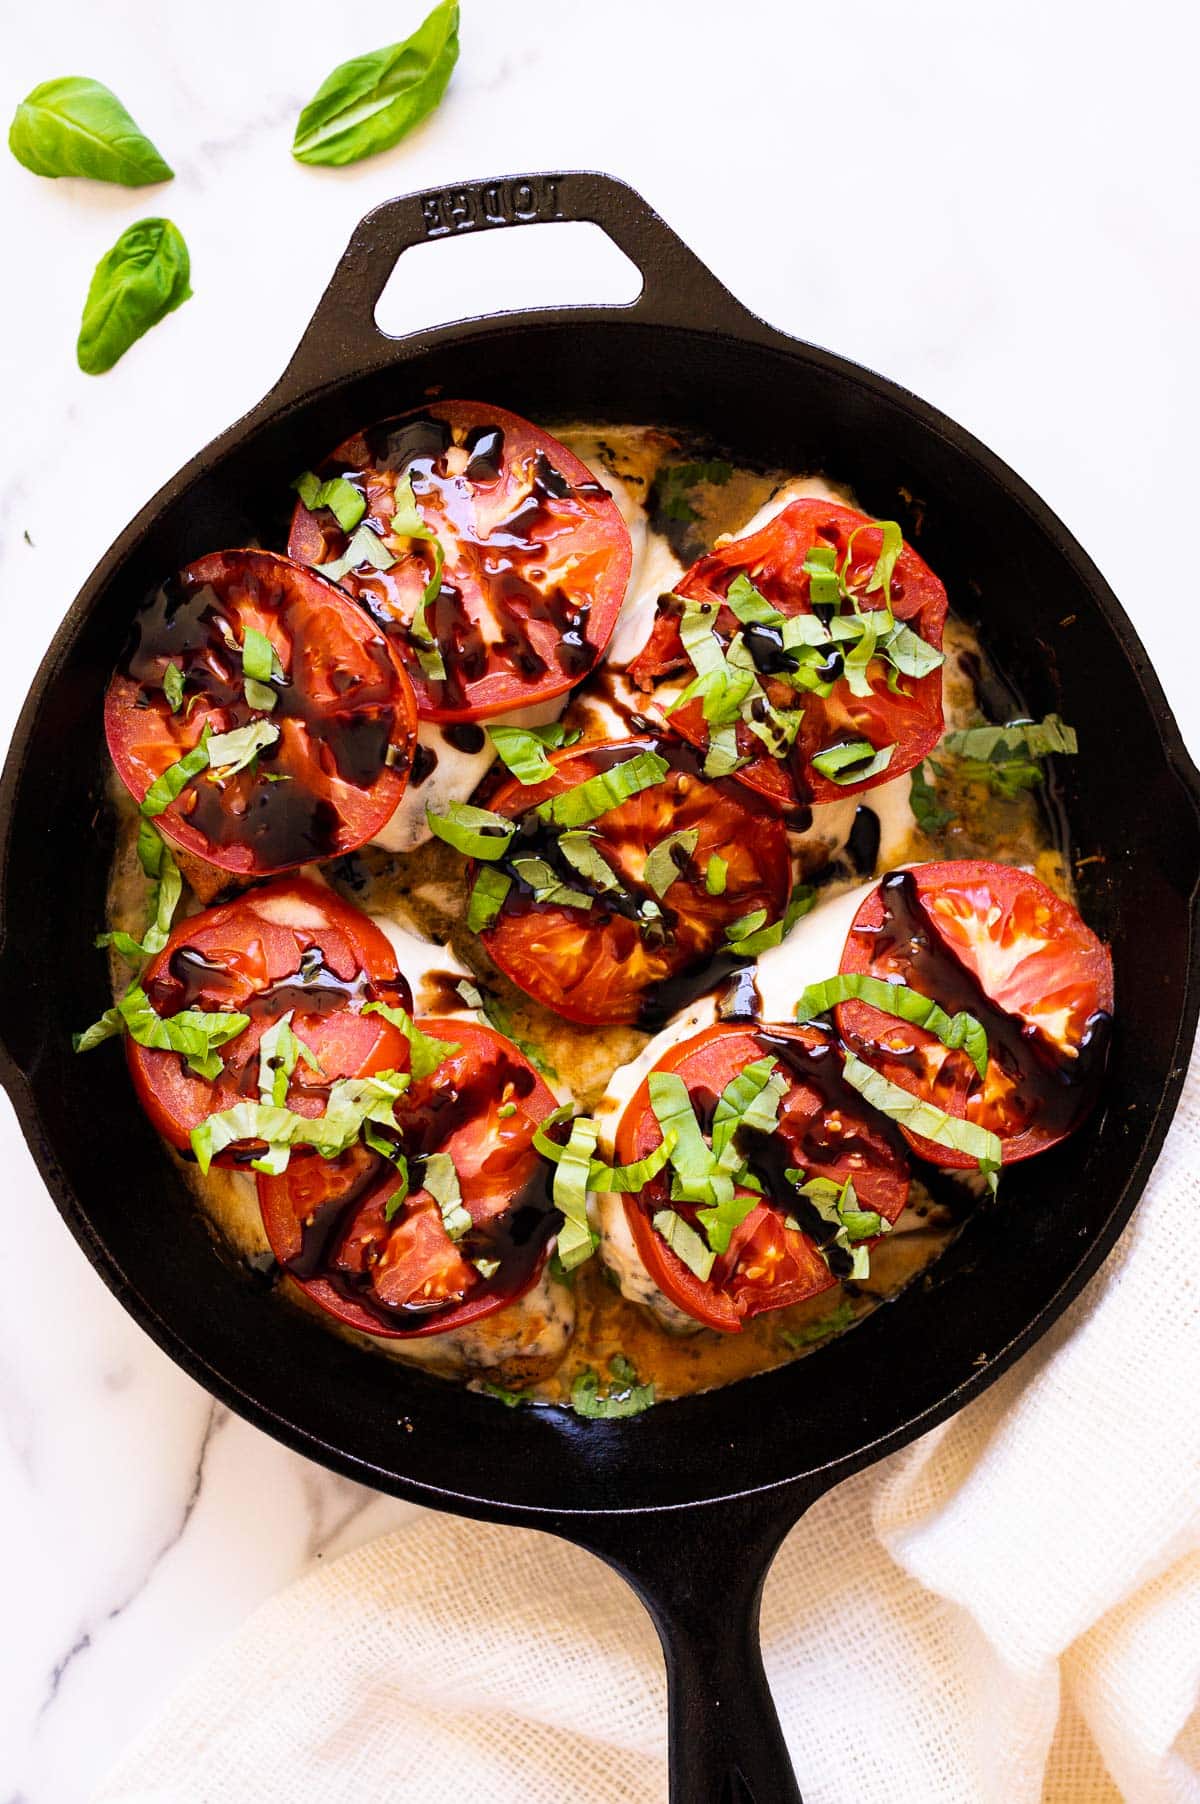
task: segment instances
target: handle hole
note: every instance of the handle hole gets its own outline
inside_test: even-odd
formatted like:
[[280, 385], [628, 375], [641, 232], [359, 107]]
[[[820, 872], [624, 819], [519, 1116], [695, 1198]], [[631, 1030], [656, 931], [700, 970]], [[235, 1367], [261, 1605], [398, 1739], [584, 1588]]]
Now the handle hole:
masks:
[[501, 228], [416, 245], [399, 257], [376, 306], [375, 321], [381, 332], [395, 337], [483, 313], [588, 305], [626, 306], [637, 300], [644, 284], [640, 270], [599, 226], [587, 221], [541, 222], [535, 232]]

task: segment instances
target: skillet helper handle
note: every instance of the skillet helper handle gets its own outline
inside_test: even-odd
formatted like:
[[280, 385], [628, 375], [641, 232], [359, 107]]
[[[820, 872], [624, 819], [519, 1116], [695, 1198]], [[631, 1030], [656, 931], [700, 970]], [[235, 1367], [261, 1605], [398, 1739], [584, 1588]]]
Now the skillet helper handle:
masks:
[[792, 1501], [781, 1508], [777, 1497], [764, 1506], [761, 1499], [738, 1500], [691, 1509], [613, 1518], [604, 1536], [583, 1541], [631, 1584], [652, 1616], [662, 1644], [667, 1672], [671, 1804], [803, 1804], [762, 1662], [758, 1627], [763, 1585], [776, 1551], [800, 1512]]
[[389, 364], [396, 341], [378, 330], [375, 308], [400, 254], [418, 244], [522, 225], [586, 220], [600, 226], [636, 266], [644, 279], [641, 294], [629, 305], [551, 309], [551, 314], [620, 314], [641, 321], [706, 329], [767, 330], [720, 282], [635, 190], [616, 178], [600, 172], [572, 171], [507, 176], [404, 195], [383, 203], [360, 221], [280, 384], [275, 399], [295, 397]]

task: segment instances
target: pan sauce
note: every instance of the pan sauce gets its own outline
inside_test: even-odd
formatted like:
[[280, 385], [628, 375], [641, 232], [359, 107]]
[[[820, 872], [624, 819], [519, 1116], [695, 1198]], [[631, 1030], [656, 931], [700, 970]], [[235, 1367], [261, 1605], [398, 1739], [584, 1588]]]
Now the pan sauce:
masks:
[[[521, 1388], [534, 1402], [565, 1402], [581, 1372], [607, 1373], [610, 1359], [621, 1353], [661, 1400], [730, 1383], [802, 1355], [916, 1277], [945, 1246], [955, 1230], [955, 1187], [940, 1187], [936, 1201], [917, 1177], [896, 1231], [872, 1250], [870, 1279], [840, 1286], [801, 1304], [753, 1318], [740, 1334], [672, 1333], [621, 1292], [598, 1256], [563, 1283], [548, 1274], [520, 1301], [458, 1333], [406, 1341], [369, 1339], [334, 1322], [285, 1280], [282, 1289], [326, 1326], [362, 1345], [458, 1379]], [[536, 1047], [552, 1085], [584, 1111], [593, 1110], [615, 1069], [635, 1058], [650, 1036], [630, 1027], [575, 1027], [526, 997], [495, 967], [463, 922], [462, 859], [436, 839], [402, 853], [369, 847], [318, 872], [359, 908], [444, 947], [410, 969], [400, 944], [400, 963], [413, 986], [416, 1013], [450, 1012], [462, 971], [471, 972], [512, 1023], [503, 1030]], [[948, 768], [937, 794], [956, 817], [932, 837], [921, 832], [910, 810], [908, 775], [817, 813], [815, 827], [795, 847], [800, 875], [832, 897], [895, 865], [932, 859], [984, 856], [1027, 866], [1058, 893], [1070, 896], [1069, 871], [1043, 802], [1035, 791], [1005, 801]], [[635, 538], [634, 579], [609, 654], [625, 662], [645, 640], [658, 591], [720, 533], [742, 533], [751, 517], [790, 478], [721, 466], [684, 493], [668, 474], [697, 453], [665, 432], [642, 428], [565, 428], [557, 434], [610, 485]], [[202, 1179], [193, 1164], [177, 1161], [215, 1230], [237, 1256], [262, 1269], [271, 1258], [251, 1178], [215, 1167]], [[945, 629], [944, 702], [947, 730], [970, 723], [997, 689], [974, 635], [951, 615]], [[110, 787], [120, 826], [109, 891], [109, 924], [136, 933], [144, 917], [145, 886], [135, 854], [137, 811], [115, 777]], [[602, 665], [567, 702], [563, 719], [589, 739], [624, 733], [629, 711], [609, 671]], [[479, 729], [422, 728], [422, 745], [446, 777], [459, 758], [479, 758]], [[113, 954], [113, 993], [123, 991], [129, 973]], [[824, 484], [809, 489], [853, 502], [849, 490]], [[187, 890], [181, 915], [202, 906]]]

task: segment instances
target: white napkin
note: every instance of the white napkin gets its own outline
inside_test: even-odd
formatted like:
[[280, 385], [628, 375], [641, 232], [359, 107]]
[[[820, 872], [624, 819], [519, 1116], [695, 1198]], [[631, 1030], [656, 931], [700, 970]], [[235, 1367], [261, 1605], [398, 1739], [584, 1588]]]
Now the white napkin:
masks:
[[[788, 1538], [767, 1585], [763, 1626], [766, 1663], [807, 1804], [1195, 1804], [1200, 1798], [1200, 1298], [1195, 1251], [1200, 1212], [1200, 1057], [1194, 1057], [1179, 1115], [1142, 1205], [1109, 1263], [1037, 1350], [956, 1419], [824, 1498]], [[412, 1797], [424, 1804], [637, 1804], [666, 1797], [665, 1686], [654, 1630], [626, 1587], [595, 1559], [547, 1536], [415, 1511], [411, 1525], [312, 1572], [254, 1613], [233, 1642], [192, 1678], [98, 1792], [98, 1804], [389, 1804]]]

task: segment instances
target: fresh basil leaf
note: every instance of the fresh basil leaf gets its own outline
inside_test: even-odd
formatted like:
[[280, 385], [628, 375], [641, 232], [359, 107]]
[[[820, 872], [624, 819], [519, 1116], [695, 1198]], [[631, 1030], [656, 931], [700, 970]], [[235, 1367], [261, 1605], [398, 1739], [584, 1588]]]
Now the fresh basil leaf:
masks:
[[1040, 786], [1045, 779], [1041, 764], [1021, 758], [1008, 758], [1000, 762], [971, 759], [961, 759], [958, 774], [967, 781], [982, 782], [992, 794], [1006, 800], [1013, 800], [1017, 795]]
[[663, 1209], [656, 1212], [652, 1219], [653, 1228], [688, 1269], [702, 1281], [708, 1281], [716, 1255], [706, 1244], [698, 1232], [675, 1211]]
[[938, 801], [937, 792], [926, 774], [926, 763], [921, 763], [911, 772], [909, 799], [911, 810], [920, 829], [928, 836], [933, 836], [956, 818], [954, 811], [947, 809]]
[[587, 1367], [576, 1375], [571, 1388], [571, 1408], [579, 1415], [587, 1419], [598, 1420], [624, 1419], [643, 1412], [655, 1403], [655, 1389], [653, 1383], [639, 1385], [628, 1363], [617, 1356], [610, 1363], [610, 1370], [616, 1382], [616, 1389], [611, 1385], [603, 1394], [599, 1388], [599, 1380], [593, 1369]]
[[840, 605], [843, 593], [843, 588], [836, 566], [836, 551], [834, 547], [821, 544], [813, 544], [808, 551], [801, 569], [810, 581], [809, 600], [812, 607]]
[[477, 872], [469, 897], [466, 923], [469, 931], [480, 935], [495, 922], [512, 887], [512, 878], [493, 865], [483, 864]]
[[685, 1083], [677, 1073], [652, 1071], [647, 1079], [651, 1106], [669, 1149], [672, 1174], [671, 1199], [715, 1205], [732, 1199], [734, 1186], [729, 1173], [721, 1169], [701, 1130]]
[[590, 829], [564, 831], [559, 835], [558, 844], [561, 854], [574, 869], [599, 892], [606, 893], [623, 890], [621, 880], [595, 846]]
[[986, 1031], [977, 1018], [962, 1010], [952, 1017], [934, 1000], [900, 983], [888, 981], [866, 973], [844, 973], [806, 987], [796, 1005], [796, 1018], [802, 1022], [810, 1021], [849, 1000], [861, 1001], [932, 1034], [950, 1050], [965, 1049], [982, 1079], [986, 1076], [988, 1055]]
[[17, 107], [9, 134], [10, 151], [25, 168], [42, 177], [85, 177], [133, 188], [171, 180], [174, 173], [119, 100], [105, 85], [86, 77], [64, 77], [38, 84]]
[[451, 1239], [457, 1241], [472, 1228], [472, 1218], [463, 1205], [458, 1173], [450, 1153], [441, 1150], [425, 1157], [421, 1186], [437, 1201], [443, 1225]]
[[710, 779], [719, 779], [731, 774], [748, 761], [738, 754], [735, 726], [710, 727], [709, 740], [703, 767], [704, 775]]
[[564, 1218], [557, 1237], [557, 1254], [565, 1270], [571, 1271], [592, 1256], [596, 1242], [587, 1217], [587, 1198], [589, 1171], [597, 1137], [597, 1125], [590, 1117], [578, 1116], [571, 1124], [570, 1135], [557, 1160], [552, 1194], [554, 1203]]
[[[589, 1163], [587, 1185], [588, 1191], [621, 1194], [638, 1194], [667, 1164], [672, 1142], [664, 1139], [656, 1149], [638, 1161], [619, 1166], [609, 1166], [592, 1158]], [[535, 1129], [533, 1140], [536, 1149], [544, 1156], [557, 1164], [564, 1157], [564, 1144], [552, 1139], [547, 1129], [571, 1116], [569, 1105], [556, 1110]]]
[[852, 648], [846, 651], [843, 660], [843, 676], [851, 693], [860, 698], [868, 698], [873, 693], [869, 677], [869, 664], [876, 651], [877, 635], [876, 627], [869, 616], [862, 616], [862, 630], [859, 638]]
[[411, 473], [406, 471], [396, 485], [393, 498], [394, 509], [390, 523], [391, 531], [397, 536], [426, 541], [432, 545], [434, 560], [432, 573], [426, 583], [409, 628], [409, 633], [423, 673], [428, 681], [445, 681], [447, 674], [440, 645], [428, 621], [426, 610], [441, 593], [444, 556], [438, 536], [425, 522], [420, 512], [412, 487]]
[[832, 1312], [798, 1328], [783, 1330], [780, 1335], [781, 1341], [792, 1350], [799, 1350], [822, 1342], [843, 1331], [852, 1324], [855, 1318], [854, 1306], [847, 1300], [842, 1300]]
[[777, 709], [762, 692], [749, 700], [744, 708], [742, 717], [750, 731], [762, 741], [771, 756], [779, 760], [786, 758], [795, 740], [804, 716], [804, 708]]
[[156, 777], [147, 790], [141, 805], [142, 817], [153, 818], [161, 814], [179, 794], [189, 781], [209, 766], [209, 746], [212, 736], [206, 723], [200, 740], [190, 751]]
[[168, 847], [149, 820], [144, 818], [139, 821], [137, 849], [142, 871], [152, 883], [148, 906], [148, 923], [140, 943], [127, 933], [116, 931], [99, 935], [95, 942], [98, 947], [113, 945], [128, 960], [135, 963], [162, 950], [169, 936], [176, 908], [182, 894], [182, 879], [177, 865]]
[[403, 1155], [393, 1154], [397, 1171], [398, 1187], [389, 1198], [384, 1207], [384, 1220], [389, 1223], [394, 1220], [404, 1206], [410, 1192], [408, 1167], [407, 1160]]
[[269, 712], [276, 706], [277, 692], [270, 684], [271, 676], [283, 677], [282, 667], [269, 638], [255, 628], [246, 627], [242, 647], [243, 686], [247, 703], [252, 707]]
[[948, 733], [943, 740], [940, 749], [963, 758], [1000, 762], [1010, 758], [1039, 758], [1054, 754], [1077, 754], [1078, 738], [1074, 729], [1065, 725], [1057, 714], [1050, 714], [1040, 723], [1032, 721], [1015, 722], [1005, 726], [982, 726]]
[[260, 718], [224, 734], [211, 736], [207, 742], [207, 761], [212, 770], [223, 779], [233, 775], [250, 765], [260, 752], [278, 741], [280, 734], [279, 726], [272, 721]]
[[391, 148], [434, 111], [442, 98], [458, 57], [458, 0], [441, 0], [413, 35], [402, 42], [356, 57], [335, 68], [300, 114], [291, 151], [296, 159], [310, 165], [343, 166]]
[[715, 896], [724, 894], [726, 889], [728, 866], [726, 861], [717, 854], [712, 854], [707, 861], [705, 869], [705, 887], [707, 894]]
[[142, 335], [190, 298], [190, 262], [186, 243], [172, 221], [151, 217], [129, 226], [96, 265], [85, 302], [77, 344], [77, 362], [85, 373], [97, 375], [107, 372]]
[[764, 624], [778, 629], [783, 627], [785, 617], [782, 612], [767, 600], [744, 572], [738, 572], [729, 586], [725, 600], [737, 618], [744, 624]]
[[704, 1227], [707, 1240], [714, 1253], [720, 1255], [728, 1251], [733, 1234], [751, 1212], [760, 1205], [761, 1199], [758, 1195], [743, 1193], [724, 1198], [712, 1207], [702, 1207], [697, 1210], [697, 1218]]
[[812, 764], [821, 774], [840, 786], [849, 786], [877, 776], [889, 766], [896, 748], [894, 744], [878, 749], [867, 740], [858, 740], [827, 748], [813, 755]]
[[143, 1047], [180, 1053], [196, 1074], [213, 1081], [224, 1067], [216, 1049], [238, 1036], [249, 1024], [249, 1017], [242, 1013], [187, 1009], [167, 1018], [159, 1015], [140, 986], [135, 983], [93, 1027], [72, 1038], [76, 1052], [87, 1051], [108, 1037], [123, 1032]]
[[743, 1068], [724, 1088], [714, 1110], [712, 1130], [712, 1152], [719, 1166], [727, 1170], [736, 1170], [741, 1163], [734, 1146], [734, 1136], [739, 1128], [745, 1125], [760, 1133], [772, 1133], [777, 1125], [779, 1107], [789, 1088], [788, 1080], [777, 1069], [777, 1060], [767, 1055]]
[[815, 906], [817, 893], [810, 885], [798, 884], [794, 887], [783, 917], [768, 926], [766, 909], [757, 909], [727, 924], [723, 949], [736, 955], [755, 959], [762, 953], [780, 944], [797, 921]]
[[316, 1055], [294, 1032], [291, 1026], [293, 1011], [289, 1011], [272, 1023], [263, 1034], [259, 1043], [259, 1096], [261, 1102], [278, 1107], [285, 1106], [291, 1078], [301, 1058], [313, 1070], [320, 1070]]
[[549, 863], [534, 856], [512, 858], [512, 868], [518, 877], [533, 890], [535, 902], [589, 910], [593, 905], [593, 897], [588, 892], [568, 886]]
[[585, 826], [627, 800], [662, 781], [670, 769], [667, 760], [652, 751], [642, 750], [579, 784], [539, 804], [536, 811], [541, 819], [570, 828]]
[[426, 819], [432, 832], [466, 857], [493, 863], [503, 857], [516, 830], [515, 822], [492, 812], [452, 798], [440, 814], [427, 804]]
[[569, 733], [559, 720], [540, 727], [526, 728], [500, 725], [488, 726], [486, 730], [495, 750], [510, 773], [526, 786], [535, 785], [553, 773], [553, 767], [546, 754], [546, 748], [575, 744], [581, 735], [578, 730]]
[[335, 584], [351, 571], [367, 565], [379, 570], [389, 570], [398, 560], [378, 535], [365, 520], [353, 533], [341, 557], [316, 566], [317, 571]]
[[181, 666], [170, 660], [164, 670], [162, 686], [172, 712], [177, 714], [182, 703], [184, 687], [184, 676]]
[[337, 475], [323, 481], [310, 471], [305, 471], [292, 482], [291, 486], [309, 512], [314, 512], [323, 507], [331, 510], [342, 532], [351, 533], [359, 525], [366, 511], [366, 500], [362, 493], [345, 476]]
[[653, 846], [645, 859], [641, 879], [661, 900], [683, 872], [683, 868], [693, 856], [699, 839], [699, 828], [673, 831]]
[[876, 520], [855, 528], [849, 536], [840, 574], [845, 592], [849, 594], [849, 576], [852, 563], [854, 538], [864, 531], [881, 530], [881, 550], [863, 592], [869, 594], [882, 589], [884, 597], [883, 617], [890, 629], [892, 622], [890, 583], [896, 562], [903, 548], [903, 539], [899, 524], [893, 521]]
[[421, 1080], [433, 1074], [445, 1060], [461, 1051], [461, 1044], [447, 1041], [425, 1034], [405, 1010], [379, 1001], [372, 1001], [364, 1005], [361, 1011], [363, 1015], [378, 1014], [403, 1033], [408, 1041], [410, 1049], [410, 1070], [413, 1080]]
[[845, 1080], [861, 1094], [866, 1102], [916, 1135], [998, 1169], [1002, 1158], [1002, 1147], [998, 1135], [968, 1120], [953, 1116], [895, 1084], [851, 1053], [847, 1056], [844, 1067]]
[[886, 635], [879, 648], [880, 652], [901, 674], [917, 678], [928, 675], [945, 664], [945, 654], [931, 646], [906, 624], [899, 623]]
[[409, 1074], [383, 1070], [364, 1078], [341, 1078], [332, 1083], [324, 1115], [314, 1118], [300, 1116], [283, 1107], [244, 1101], [206, 1118], [191, 1131], [191, 1145], [202, 1174], [206, 1174], [214, 1158], [229, 1146], [245, 1141], [267, 1143], [267, 1155], [251, 1161], [252, 1168], [278, 1176], [285, 1168], [293, 1145], [310, 1145], [325, 1159], [336, 1158], [353, 1144], [367, 1123], [374, 1123], [399, 1135], [393, 1106], [409, 1085]]

